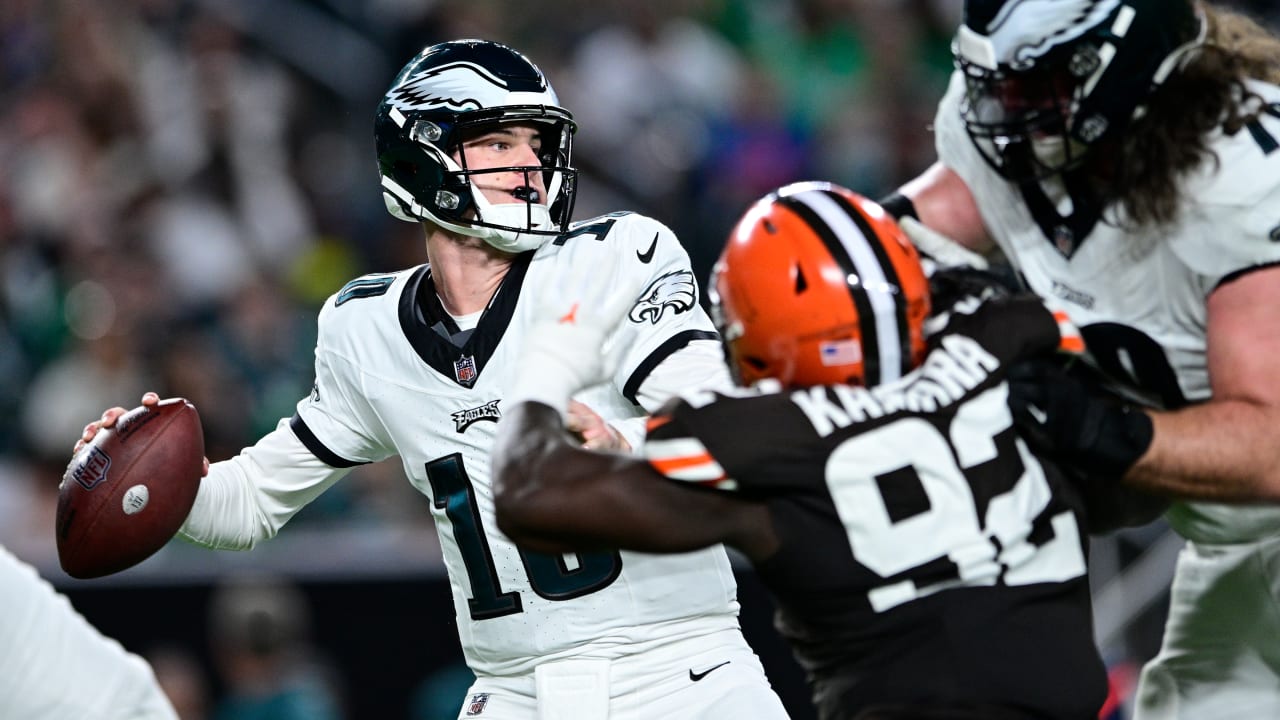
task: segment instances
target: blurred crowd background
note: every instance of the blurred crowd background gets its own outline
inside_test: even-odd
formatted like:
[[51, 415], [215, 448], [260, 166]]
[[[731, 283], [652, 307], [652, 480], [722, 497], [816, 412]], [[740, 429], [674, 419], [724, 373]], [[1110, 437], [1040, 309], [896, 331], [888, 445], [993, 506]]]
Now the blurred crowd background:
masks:
[[[229, 457], [289, 416], [310, 387], [316, 312], [325, 298], [354, 276], [416, 265], [425, 259], [419, 227], [393, 220], [383, 209], [373, 151], [373, 109], [398, 69], [426, 44], [465, 36], [513, 44], [542, 68], [580, 125], [574, 157], [583, 174], [576, 218], [625, 209], [654, 216], [677, 231], [704, 280], [730, 226], [748, 203], [777, 185], [800, 179], [829, 179], [876, 198], [925, 168], [934, 155], [929, 123], [950, 71], [949, 42], [962, 14], [959, 0], [545, 0], [3, 0], [0, 4], [0, 540], [69, 593], [81, 590], [57, 566], [52, 530], [57, 484], [82, 426], [110, 405], [134, 406], [145, 390], [191, 399], [201, 411], [211, 461]], [[427, 505], [392, 462], [361, 468], [301, 513], [277, 540], [249, 554], [214, 553], [174, 544], [152, 560], [100, 586], [212, 587], [236, 600], [209, 598], [187, 623], [208, 621], [212, 640], [198, 648], [146, 648], [165, 675], [196, 698], [184, 720], [212, 717], [290, 718], [229, 707], [237, 684], [268, 675], [263, 664], [308, 634], [307, 597], [294, 584], [323, 580], [353, 585], [442, 575]], [[1116, 539], [1104, 559], [1116, 573], [1165, 536], [1160, 524]], [[1141, 660], [1159, 633], [1160, 558], [1154, 571], [1145, 640], [1123, 645], [1116, 667]], [[451, 665], [423, 683], [451, 701], [466, 673]], [[357, 717], [338, 691], [329, 707], [296, 717]], [[1274, 25], [1279, 12], [1272, 1], [1237, 2]], [[342, 687], [347, 680], [331, 668], [309, 676], [321, 686]], [[213, 662], [234, 646], [250, 646], [249, 660]], [[230, 582], [250, 571], [260, 580]]]

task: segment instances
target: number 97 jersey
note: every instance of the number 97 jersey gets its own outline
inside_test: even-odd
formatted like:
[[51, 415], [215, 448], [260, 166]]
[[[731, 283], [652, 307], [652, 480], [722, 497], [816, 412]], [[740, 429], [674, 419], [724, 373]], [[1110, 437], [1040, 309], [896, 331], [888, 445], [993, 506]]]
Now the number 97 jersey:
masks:
[[714, 398], [690, 396], [654, 419], [644, 450], [650, 463], [670, 478], [739, 493], [767, 503], [781, 547], [756, 568], [777, 599], [779, 628], [814, 681], [815, 700], [823, 717], [851, 717], [853, 710], [880, 703], [1015, 706], [1035, 716], [1077, 718], [1096, 714], [1105, 694], [1105, 672], [1092, 640], [1091, 608], [1077, 496], [1054, 467], [1036, 458], [1016, 434], [1007, 401], [1004, 366], [1016, 358], [1051, 351], [1063, 341], [1052, 315], [1035, 299], [1026, 296], [989, 301], [970, 314], [955, 314], [943, 334], [933, 336], [924, 364], [900, 380], [875, 387], [821, 386], [777, 393], [762, 389]]

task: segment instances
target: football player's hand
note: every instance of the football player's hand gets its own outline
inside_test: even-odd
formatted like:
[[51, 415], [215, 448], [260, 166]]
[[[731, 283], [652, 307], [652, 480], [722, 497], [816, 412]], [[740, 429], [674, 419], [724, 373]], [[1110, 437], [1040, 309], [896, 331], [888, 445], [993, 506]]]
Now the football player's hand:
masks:
[[588, 406], [576, 400], [571, 400], [569, 404], [566, 425], [568, 430], [578, 436], [585, 448], [596, 450], [630, 452], [631, 447], [628, 441], [614, 428]]
[[[96, 436], [101, 429], [113, 427], [120, 416], [124, 415], [128, 410], [122, 407], [116, 406], [106, 410], [99, 419], [86, 425], [81, 436], [73, 447], [73, 454], [77, 453]], [[158, 404], [160, 399], [158, 394], [154, 392], [146, 392], [142, 398], [142, 405], [150, 407]]]
[[[86, 425], [81, 436], [73, 447], [73, 455], [77, 454], [84, 446], [91, 442], [98, 432], [104, 429], [113, 427], [120, 417], [129, 411], [125, 408], [117, 406], [105, 411], [99, 419]], [[157, 393], [148, 391], [142, 396], [141, 405], [145, 407], [153, 407], [161, 401]], [[206, 456], [203, 462], [203, 476], [207, 476], [209, 469], [209, 462]]]
[[1049, 359], [1038, 359], [1015, 364], [1008, 370], [1009, 404], [1021, 434], [1035, 450], [1066, 464], [1103, 477], [1122, 478], [1150, 447], [1153, 436], [1153, 422], [1142, 408], [1107, 393], [1098, 385], [1068, 371], [1061, 362]]

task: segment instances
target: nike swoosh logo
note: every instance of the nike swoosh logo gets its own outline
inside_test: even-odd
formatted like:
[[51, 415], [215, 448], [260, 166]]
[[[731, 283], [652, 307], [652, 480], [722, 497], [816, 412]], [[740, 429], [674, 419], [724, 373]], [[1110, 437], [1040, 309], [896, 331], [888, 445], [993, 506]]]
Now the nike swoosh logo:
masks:
[[689, 677], [692, 682], [696, 682], [701, 680], [712, 672], [726, 665], [730, 664], [731, 661], [725, 661], [708, 669], [700, 673], [695, 673], [691, 668], [689, 671]]
[[658, 233], [655, 233], [654, 237], [648, 250], [644, 252], [637, 251], [637, 257], [641, 262], [646, 264], [650, 263], [654, 256], [658, 239]]

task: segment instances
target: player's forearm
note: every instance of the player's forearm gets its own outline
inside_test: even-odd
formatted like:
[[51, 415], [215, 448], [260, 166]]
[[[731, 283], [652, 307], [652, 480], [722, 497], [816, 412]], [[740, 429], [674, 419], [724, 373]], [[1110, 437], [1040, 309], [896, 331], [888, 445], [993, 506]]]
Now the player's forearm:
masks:
[[912, 202], [916, 216], [923, 225], [967, 249], [981, 253], [989, 251], [994, 245], [981, 216], [977, 204], [968, 188], [957, 173], [938, 162], [917, 177], [903, 185], [900, 192]]
[[734, 516], [725, 507], [737, 501], [682, 487], [660, 476], [647, 462], [626, 455], [589, 451], [569, 444], [558, 415], [551, 407], [533, 401], [515, 406], [505, 415], [494, 455], [495, 514], [499, 528], [518, 544], [542, 552], [584, 551], [619, 548], [654, 553], [686, 552], [719, 543], [726, 538]]
[[293, 515], [350, 470], [328, 467], [307, 450], [283, 421], [274, 431], [232, 459], [212, 464], [208, 475], [203, 479], [193, 508], [178, 535], [198, 545], [220, 549], [248, 550], [263, 540], [271, 539]]
[[494, 450], [493, 482], [495, 515], [498, 527], [516, 543], [531, 550], [554, 553], [596, 549], [607, 544], [608, 534], [601, 528], [600, 515], [609, 515], [609, 509], [600, 507], [604, 499], [602, 489], [610, 470], [611, 456], [575, 448], [569, 443], [558, 414], [550, 407], [534, 401], [514, 406], [503, 420], [504, 426]]
[[232, 460], [212, 464], [208, 475], [202, 479], [200, 490], [190, 513], [178, 533], [180, 537], [201, 546], [217, 549], [240, 550], [252, 549], [259, 541], [274, 537], [276, 529], [263, 521], [252, 500], [248, 481], [241, 468]]
[[1171, 412], [1151, 413], [1155, 429], [1151, 446], [1125, 476], [1125, 482], [1136, 488], [1191, 499], [1228, 502], [1266, 501], [1280, 502], [1280, 419], [1280, 408], [1241, 401], [1220, 400]]
[[[561, 510], [556, 507], [555, 498], [564, 491], [560, 486], [562, 477], [551, 470], [555, 454], [568, 446], [560, 436], [564, 431], [558, 415], [554, 409], [539, 402], [525, 402], [514, 405], [506, 414], [492, 452], [493, 463], [492, 474], [495, 518], [499, 529], [518, 545], [540, 552], [569, 552], [574, 550], [564, 538], [564, 525], [558, 521]], [[579, 498], [564, 495], [562, 508], [571, 516]]]

